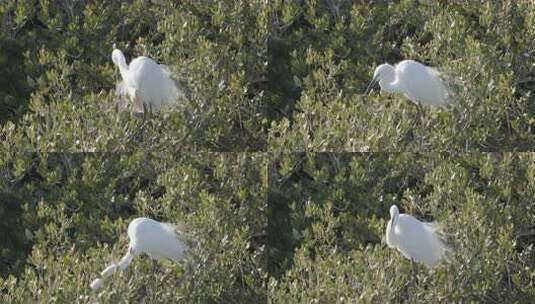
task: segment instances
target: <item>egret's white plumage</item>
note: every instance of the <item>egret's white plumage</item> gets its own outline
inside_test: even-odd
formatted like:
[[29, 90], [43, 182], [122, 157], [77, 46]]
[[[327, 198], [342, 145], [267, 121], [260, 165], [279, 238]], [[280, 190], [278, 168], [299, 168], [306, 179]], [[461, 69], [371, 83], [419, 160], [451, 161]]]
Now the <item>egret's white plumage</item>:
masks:
[[387, 225], [386, 232], [386, 243], [391, 248], [395, 248], [407, 258], [424, 264], [429, 267], [435, 266], [441, 259], [445, 258], [448, 248], [441, 239], [437, 232], [437, 228], [435, 224], [422, 222], [408, 214], [400, 214], [397, 205], [392, 205], [390, 209], [390, 214], [391, 218]]
[[368, 87], [367, 91], [375, 82], [379, 82], [381, 90], [391, 93], [403, 93], [407, 98], [415, 103], [423, 105], [428, 105], [445, 108], [451, 101], [450, 93], [439, 72], [433, 68], [427, 66], [412, 60], [404, 60], [393, 66], [389, 64], [382, 64], [375, 69], [373, 78]]
[[175, 226], [167, 223], [163, 223], [147, 218], [135, 218], [129, 225], [128, 230], [128, 234], [130, 241], [128, 250], [126, 254], [118, 263], [114, 263], [105, 268], [101, 273], [101, 278], [94, 280], [90, 286], [93, 289], [97, 289], [103, 286], [104, 280], [118, 270], [125, 270], [135, 256], [143, 253], [154, 259], [169, 259], [178, 262], [183, 260], [189, 248], [188, 244], [178, 232]]
[[161, 223], [151, 219], [145, 218], [137, 218], [130, 223], [128, 229], [128, 233], [130, 240], [130, 247], [134, 254], [144, 253], [155, 259], [167, 258], [178, 262], [183, 258], [188, 246], [183, 242], [178, 239], [173, 225], [166, 223]]
[[134, 112], [143, 112], [143, 105], [154, 110], [158, 110], [163, 104], [174, 104], [178, 101], [179, 92], [175, 83], [171, 76], [171, 72], [167, 66], [158, 64], [153, 60], [143, 55], [132, 60], [128, 66], [122, 51], [114, 49], [112, 53], [112, 60], [119, 68], [123, 81], [117, 85], [117, 92], [121, 95], [128, 96], [133, 105]]

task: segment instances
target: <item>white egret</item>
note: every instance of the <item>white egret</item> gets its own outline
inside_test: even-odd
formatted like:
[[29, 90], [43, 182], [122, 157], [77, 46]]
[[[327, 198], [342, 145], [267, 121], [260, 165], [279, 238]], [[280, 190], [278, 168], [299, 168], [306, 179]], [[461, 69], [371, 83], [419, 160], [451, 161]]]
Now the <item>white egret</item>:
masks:
[[429, 105], [444, 108], [451, 102], [450, 92], [441, 78], [440, 72], [432, 68], [412, 60], [403, 60], [394, 66], [387, 64], [381, 64], [375, 69], [373, 78], [366, 90], [366, 94], [372, 86], [378, 81], [382, 91], [391, 93], [402, 93], [410, 100], [418, 105]]
[[163, 223], [147, 218], [135, 218], [129, 225], [128, 230], [128, 234], [130, 241], [128, 250], [125, 256], [117, 263], [113, 263], [104, 269], [101, 273], [101, 277], [93, 281], [90, 286], [93, 290], [102, 287], [104, 280], [118, 270], [125, 270], [136, 255], [143, 253], [147, 254], [151, 259], [169, 259], [178, 262], [184, 259], [189, 247], [186, 234], [179, 230], [179, 226], [167, 223]]
[[404, 256], [412, 261], [420, 262], [424, 264], [428, 267], [434, 267], [440, 260], [444, 258], [449, 249], [440, 238], [437, 231], [438, 229], [436, 224], [422, 222], [408, 214], [400, 214], [397, 205], [392, 205], [390, 209], [390, 214], [391, 218], [387, 225], [386, 232], [386, 242], [389, 247], [397, 249]]
[[153, 60], [145, 56], [141, 56], [134, 59], [127, 66], [125, 58], [122, 52], [114, 47], [112, 54], [112, 61], [119, 68], [123, 81], [117, 85], [117, 90], [120, 95], [128, 96], [133, 105], [133, 110], [139, 113], [144, 112], [144, 107], [154, 110], [158, 110], [163, 104], [175, 104], [178, 100], [179, 92], [175, 83], [167, 66], [158, 64]]

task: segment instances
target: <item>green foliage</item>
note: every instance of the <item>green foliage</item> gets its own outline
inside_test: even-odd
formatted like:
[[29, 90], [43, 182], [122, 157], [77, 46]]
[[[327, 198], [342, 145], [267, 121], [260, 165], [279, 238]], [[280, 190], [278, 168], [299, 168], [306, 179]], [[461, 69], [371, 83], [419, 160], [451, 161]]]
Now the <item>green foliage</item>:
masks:
[[[268, 146], [277, 151], [372, 151], [531, 150], [534, 146], [534, 84], [535, 66], [533, 60], [535, 35], [533, 3], [526, 1], [378, 1], [324, 1], [275, 1], [274, 32], [270, 41], [270, 88], [268, 94], [271, 105], [267, 112], [274, 119], [269, 130]], [[413, 59], [436, 67], [443, 72], [455, 95], [456, 107], [446, 111], [427, 108], [421, 121], [416, 115], [416, 107], [401, 94], [363, 94], [376, 66], [382, 62], [396, 63], [403, 59]]]
[[[265, 234], [266, 218], [262, 216], [266, 202], [265, 195], [267, 188], [266, 158], [261, 155], [229, 154], [204, 154], [193, 156], [171, 156], [167, 154], [25, 154], [16, 158], [4, 159], [1, 179], [2, 207], [2, 278], [0, 282], [3, 302], [10, 303], [42, 302], [47, 303], [83, 302], [180, 302], [184, 303], [237, 302], [254, 303], [265, 299]], [[151, 262], [149, 258], [137, 258], [125, 273], [114, 275], [100, 291], [92, 292], [88, 284], [98, 276], [104, 267], [124, 255], [128, 241], [126, 231], [129, 221], [136, 217], [148, 217], [167, 222], [184, 223], [198, 241], [188, 262], [180, 264]]]
[[[399, 153], [386, 154], [378, 153], [336, 154], [320, 153], [316, 154], [288, 154], [277, 157], [270, 169], [270, 182], [268, 198], [270, 219], [268, 227], [268, 270], [271, 276], [268, 285], [268, 294], [273, 303], [387, 303], [396, 302], [417, 303], [460, 302], [531, 303], [535, 297], [535, 258], [534, 203], [535, 185], [534, 181], [535, 157], [532, 153], [520, 154], [482, 154], [478, 153], [454, 155], [433, 153], [429, 154]], [[412, 214], [423, 221], [439, 221], [454, 252], [450, 262], [431, 269], [420, 266], [417, 274], [418, 282], [413, 281], [410, 262], [396, 251], [387, 247], [383, 237], [389, 217], [388, 210], [395, 203], [405, 212]]]
[[20, 46], [18, 42], [8, 40], [4, 37], [0, 36], [0, 69], [3, 74], [2, 79], [0, 79], [0, 99], [3, 103], [0, 103], [0, 123], [8, 119], [13, 119], [26, 109], [24, 104], [29, 96], [29, 90], [27, 87], [22, 63], [23, 59], [22, 53], [20, 51]]
[[[535, 303], [535, 253], [535, 154], [520, 152], [534, 150], [535, 144], [535, 10], [532, 1], [419, 1], [415, 0], [377, 1], [319, 0], [305, 1], [191, 1], [135, 0], [126, 1], [0, 0], [0, 271], [0, 302], [12, 303], [138, 303], [438, 303]], [[125, 254], [128, 221], [141, 216], [185, 224], [198, 241], [187, 262], [177, 264], [138, 257], [125, 273], [115, 274], [99, 292], [89, 290], [89, 284], [107, 264]], [[127, 61], [143, 54], [169, 66], [181, 92], [179, 107], [144, 116], [131, 114], [115, 91], [121, 76], [111, 60], [113, 45], [124, 51]], [[413, 59], [439, 69], [455, 96], [455, 105], [447, 110], [425, 108], [420, 118], [414, 105], [400, 94], [363, 94], [378, 63]], [[409, 262], [382, 242], [389, 208], [392, 203], [425, 221], [439, 220], [454, 251], [451, 261], [431, 270], [421, 267], [414, 283]]]
[[[244, 151], [264, 151], [266, 138], [261, 119], [263, 111], [262, 97], [267, 59], [268, 10], [264, 1], [250, 1], [242, 3], [181, 3], [137, 0], [130, 3], [111, 1], [74, 2], [70, 1], [8, 1], [0, 4], [0, 15], [5, 17], [5, 26], [1, 38], [0, 66], [6, 67], [7, 83], [0, 83], [1, 105], [15, 114], [2, 117], [4, 136], [10, 146], [16, 145], [23, 150], [54, 151], [90, 151], [177, 150], [187, 146], [190, 150]], [[176, 77], [184, 96], [178, 109], [151, 118], [147, 127], [136, 117], [115, 111], [118, 98], [115, 93], [115, 85], [121, 78], [111, 60], [112, 44], [124, 50], [128, 60], [141, 55], [149, 56], [170, 66]]]

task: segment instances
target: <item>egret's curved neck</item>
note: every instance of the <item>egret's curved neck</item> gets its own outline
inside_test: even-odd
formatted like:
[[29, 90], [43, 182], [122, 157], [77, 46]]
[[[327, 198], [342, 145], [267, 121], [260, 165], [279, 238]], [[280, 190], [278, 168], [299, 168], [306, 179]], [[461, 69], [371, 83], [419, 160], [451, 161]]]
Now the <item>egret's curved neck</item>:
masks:
[[399, 217], [399, 213], [396, 213], [392, 216], [391, 221], [391, 227], [390, 227], [392, 231], [393, 232], [395, 228], [394, 228], [397, 223]]
[[395, 93], [400, 91], [399, 83], [396, 80], [396, 73], [394, 67], [390, 65], [386, 64], [384, 67], [383, 71], [381, 71], [381, 75], [379, 81], [380, 86], [382, 90], [391, 93]]
[[135, 254], [134, 250], [130, 246], [129, 249], [127, 253], [121, 260], [117, 265], [123, 270], [126, 269], [131, 262]]
[[388, 81], [381, 79], [379, 82], [381, 89], [389, 93], [396, 93], [401, 91], [401, 90], [399, 86], [396, 82], [392, 81]]
[[126, 79], [128, 75], [129, 68], [126, 62], [125, 58], [122, 52], [120, 50], [118, 53], [117, 51], [117, 55], [115, 58], [115, 63], [119, 68], [123, 80], [127, 80]]

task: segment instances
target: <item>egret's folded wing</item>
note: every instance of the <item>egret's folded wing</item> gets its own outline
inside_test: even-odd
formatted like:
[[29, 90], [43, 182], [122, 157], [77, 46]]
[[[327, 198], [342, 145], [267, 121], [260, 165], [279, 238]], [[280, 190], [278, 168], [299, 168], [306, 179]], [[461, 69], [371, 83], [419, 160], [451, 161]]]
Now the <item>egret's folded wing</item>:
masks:
[[166, 93], [166, 103], [175, 103], [178, 97], [179, 93], [178, 87], [176, 82], [173, 76], [172, 72], [168, 66], [163, 64], [159, 64], [159, 66], [163, 74], [164, 78], [163, 80], [165, 84]]

